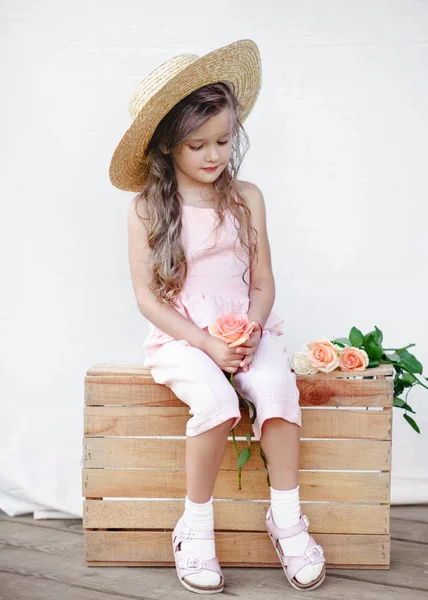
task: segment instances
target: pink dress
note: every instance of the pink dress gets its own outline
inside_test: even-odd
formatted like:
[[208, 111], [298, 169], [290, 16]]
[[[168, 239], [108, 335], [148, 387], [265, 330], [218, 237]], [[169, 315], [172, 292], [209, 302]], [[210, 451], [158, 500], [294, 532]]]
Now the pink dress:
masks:
[[[223, 225], [214, 233], [217, 215], [215, 209], [183, 205], [182, 216], [182, 241], [188, 265], [188, 274], [182, 290], [175, 300], [175, 308], [184, 316], [202, 328], [214, 323], [221, 313], [233, 312], [247, 315], [249, 307], [249, 288], [242, 278], [247, 266], [248, 257], [245, 249], [237, 238], [238, 232], [234, 224], [235, 217], [227, 210]], [[149, 322], [150, 331], [143, 345], [147, 357], [153, 356], [154, 352], [166, 343], [174, 339]], [[277, 335], [283, 335], [283, 320], [272, 311], [263, 328]], [[249, 281], [249, 270], [245, 275], [245, 280]]]

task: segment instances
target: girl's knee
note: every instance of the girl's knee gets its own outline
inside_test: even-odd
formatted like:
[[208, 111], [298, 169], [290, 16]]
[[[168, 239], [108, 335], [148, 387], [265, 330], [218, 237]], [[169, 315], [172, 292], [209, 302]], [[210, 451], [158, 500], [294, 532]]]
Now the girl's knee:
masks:
[[223, 415], [219, 415], [217, 419], [213, 420], [201, 420], [201, 419], [194, 421], [198, 418], [195, 414], [188, 422], [186, 432], [187, 437], [193, 437], [204, 434], [208, 432], [215, 433], [220, 433], [227, 434], [239, 421], [241, 417], [239, 409], [238, 413], [234, 416], [225, 419]]
[[229, 429], [232, 425], [235, 420], [235, 417], [231, 417], [222, 422], [218, 425], [216, 426], [219, 428]]

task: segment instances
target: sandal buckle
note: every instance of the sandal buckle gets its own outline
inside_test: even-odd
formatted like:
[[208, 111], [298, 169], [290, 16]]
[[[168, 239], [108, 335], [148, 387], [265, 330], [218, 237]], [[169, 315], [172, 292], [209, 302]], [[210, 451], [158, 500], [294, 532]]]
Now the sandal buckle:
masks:
[[307, 529], [309, 526], [309, 520], [306, 514], [304, 514], [303, 516], [302, 514], [302, 519]]
[[188, 557], [186, 561], [186, 567], [189, 569], [201, 569], [202, 567], [202, 559], [194, 557]]
[[178, 535], [181, 539], [188, 539], [190, 536], [190, 532], [191, 532], [190, 528], [186, 527], [184, 527], [179, 530]]
[[306, 553], [307, 556], [311, 562], [316, 560], [322, 556], [323, 554], [323, 550], [321, 546], [317, 545], [316, 545], [307, 550]]

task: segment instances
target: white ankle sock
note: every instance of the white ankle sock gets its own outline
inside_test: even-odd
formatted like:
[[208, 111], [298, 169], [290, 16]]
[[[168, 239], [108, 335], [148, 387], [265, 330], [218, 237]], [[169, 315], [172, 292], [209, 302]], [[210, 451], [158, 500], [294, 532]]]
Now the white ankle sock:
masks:
[[[270, 487], [271, 497], [271, 504], [273, 519], [276, 525], [280, 528], [289, 527], [298, 524], [300, 516], [299, 485], [295, 489], [287, 490], [277, 490]], [[280, 539], [280, 544], [285, 555], [290, 556], [299, 556], [303, 554], [311, 536], [306, 531], [302, 531], [296, 535], [288, 538]], [[323, 565], [321, 564], [308, 564], [296, 574], [296, 578], [300, 583], [307, 584], [317, 578], [322, 569]]]
[[[185, 509], [183, 518], [185, 526], [201, 531], [214, 529], [213, 497], [211, 496], [210, 500], [205, 503], [193, 503], [186, 494], [185, 503]], [[188, 550], [190, 554], [193, 552], [203, 559], [210, 559], [216, 557], [215, 540], [201, 539], [194, 539], [189, 542], [182, 543], [182, 550]], [[213, 571], [203, 570], [201, 572], [186, 576], [186, 580], [197, 585], [206, 586], [214, 586], [219, 584], [220, 580], [220, 576]]]
[[213, 529], [214, 525], [213, 499], [212, 495], [210, 500], [205, 503], [196, 503], [191, 501], [186, 494], [185, 503], [185, 509], [183, 518], [186, 526], [187, 526], [199, 531]]

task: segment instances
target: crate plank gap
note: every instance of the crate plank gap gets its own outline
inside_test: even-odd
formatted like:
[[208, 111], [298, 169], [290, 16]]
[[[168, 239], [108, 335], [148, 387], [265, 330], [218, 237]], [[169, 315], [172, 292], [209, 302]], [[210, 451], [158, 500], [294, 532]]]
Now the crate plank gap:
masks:
[[[85, 375], [84, 437], [84, 459], [82, 475], [85, 560], [87, 566], [174, 566], [171, 532], [183, 511], [186, 491], [185, 455], [185, 430], [190, 410], [167, 386], [156, 384], [147, 368], [132, 364], [96, 363]], [[357, 373], [339, 371], [296, 376], [302, 414], [299, 478], [301, 508], [310, 520], [310, 532], [323, 547], [328, 568], [390, 569], [390, 487], [393, 385], [395, 370], [390, 364]], [[238, 490], [235, 448], [230, 436], [213, 493], [214, 501], [217, 556], [222, 566], [257, 567], [282, 567], [264, 527], [264, 520], [270, 499], [265, 470], [255, 439], [251, 459], [242, 470], [242, 489]], [[249, 430], [249, 411], [242, 409], [242, 418], [235, 431], [239, 437]], [[245, 440], [238, 440], [239, 449], [244, 448]]]

